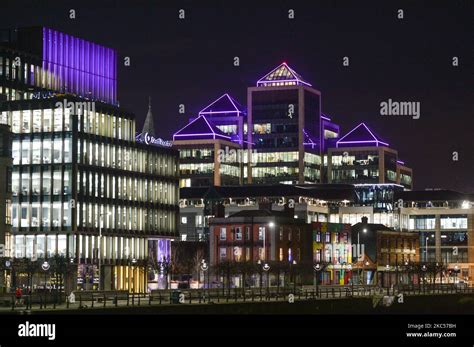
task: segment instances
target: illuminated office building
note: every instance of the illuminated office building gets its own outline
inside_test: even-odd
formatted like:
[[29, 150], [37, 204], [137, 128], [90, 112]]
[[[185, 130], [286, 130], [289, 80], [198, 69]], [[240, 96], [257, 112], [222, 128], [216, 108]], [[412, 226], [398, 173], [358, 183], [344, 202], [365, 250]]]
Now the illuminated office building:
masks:
[[411, 169], [404, 165], [404, 162], [400, 161], [398, 157], [398, 152], [392, 148], [363, 123], [360, 124], [336, 141], [336, 146], [328, 149], [328, 179], [329, 183], [363, 184], [381, 184], [386, 183], [402, 185], [406, 189], [411, 190], [413, 184], [412, 180], [413, 174]]
[[282, 183], [299, 184], [320, 182], [322, 166], [321, 155], [321, 94], [284, 62], [259, 80], [255, 87], [249, 87], [247, 93], [248, 117], [248, 136], [249, 148], [256, 150], [253, 161], [254, 165], [248, 165], [248, 183]]
[[180, 156], [180, 187], [235, 185], [243, 184], [244, 176], [244, 165], [247, 161], [248, 155], [246, 148], [244, 137], [246, 130], [244, 126], [246, 119], [245, 112], [238, 103], [229, 94], [225, 94], [200, 111], [198, 118], [191, 118], [189, 123], [173, 135], [173, 147], [179, 150]]
[[[99, 288], [124, 290], [146, 292], [150, 257], [160, 261], [170, 256], [170, 242], [176, 236], [178, 212], [178, 152], [148, 136], [143, 139], [136, 135], [135, 116], [117, 107], [115, 70], [117, 54], [114, 50], [47, 29], [32, 30], [28, 47], [43, 47], [43, 55], [34, 56], [34, 51], [20, 51], [24, 38], [12, 41], [0, 53], [31, 55], [32, 60], [42, 61], [41, 69], [43, 81], [49, 75], [54, 83], [43, 86], [48, 92], [40, 92], [30, 85], [28, 80], [12, 80], [12, 65], [7, 65], [0, 76], [0, 89], [15, 84], [17, 90], [34, 90], [33, 94], [0, 103], [0, 123], [9, 124], [13, 132], [12, 215], [11, 257], [16, 258], [47, 259], [60, 254], [77, 268], [76, 283], [70, 289], [81, 288], [86, 289]], [[13, 44], [17, 44], [17, 51], [12, 51]]]

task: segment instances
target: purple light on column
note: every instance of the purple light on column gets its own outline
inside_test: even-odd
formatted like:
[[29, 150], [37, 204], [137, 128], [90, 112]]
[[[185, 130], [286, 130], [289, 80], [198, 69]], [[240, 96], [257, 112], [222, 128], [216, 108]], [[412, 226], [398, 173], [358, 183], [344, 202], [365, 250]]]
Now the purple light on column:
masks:
[[64, 91], [85, 97], [113, 104], [117, 104], [116, 95], [117, 75], [116, 64], [117, 54], [115, 50], [54, 30], [47, 28], [43, 28], [43, 69], [49, 73], [53, 74], [53, 78], [57, 80], [58, 85], [54, 88], [60, 91]]

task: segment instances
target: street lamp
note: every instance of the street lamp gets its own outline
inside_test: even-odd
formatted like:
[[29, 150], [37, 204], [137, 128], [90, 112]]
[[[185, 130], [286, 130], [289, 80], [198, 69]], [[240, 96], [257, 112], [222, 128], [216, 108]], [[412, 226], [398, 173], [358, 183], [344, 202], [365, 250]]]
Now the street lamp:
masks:
[[44, 286], [45, 294], [46, 295], [47, 278], [47, 273], [50, 268], [50, 265], [48, 261], [44, 261], [41, 266], [42, 270], [43, 269], [45, 273], [45, 282]]
[[390, 265], [388, 263], [385, 268], [387, 276], [388, 281], [387, 286], [387, 295], [389, 295], [390, 287], [390, 272], [389, 274], [390, 269]]
[[319, 262], [313, 266], [313, 269], [315, 273], [315, 288], [316, 296], [319, 297], [319, 273], [322, 269], [322, 268]]
[[[204, 282], [205, 284], [206, 277], [205, 275], [208, 270], [209, 270], [209, 266], [208, 265], [205, 261], [204, 259], [203, 259], [200, 267], [203, 272]], [[209, 274], [208, 276], [208, 290], [209, 288]]]
[[262, 290], [262, 273], [261, 262], [260, 258], [257, 262], [259, 273], [259, 286], [260, 294], [260, 298], [261, 300]]
[[269, 297], [269, 288], [270, 284], [269, 277], [269, 273], [270, 267], [268, 263], [265, 263], [262, 268], [266, 273], [267, 275], [267, 294]]
[[349, 272], [349, 279], [351, 283], [351, 287], [352, 295], [353, 296], [354, 287], [353, 289], [352, 271], [352, 265], [350, 264], [347, 265], [347, 269]]

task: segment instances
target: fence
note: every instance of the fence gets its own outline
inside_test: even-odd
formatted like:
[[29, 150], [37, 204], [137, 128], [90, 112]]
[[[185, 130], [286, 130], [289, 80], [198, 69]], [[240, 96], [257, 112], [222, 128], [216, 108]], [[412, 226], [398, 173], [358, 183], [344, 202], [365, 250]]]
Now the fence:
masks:
[[132, 307], [139, 306], [186, 304], [208, 304], [250, 302], [303, 301], [333, 299], [341, 299], [371, 297], [375, 295], [394, 295], [402, 293], [406, 295], [429, 295], [462, 294], [474, 294], [474, 288], [458, 288], [454, 286], [442, 285], [420, 286], [409, 288], [383, 288], [375, 286], [345, 286], [321, 287], [310, 289], [297, 287], [295, 292], [289, 288], [251, 288], [247, 289], [237, 288], [232, 288], [224, 292], [220, 289], [170, 290], [158, 290], [151, 293], [129, 293], [125, 291], [76, 292], [73, 301], [68, 295], [64, 304], [50, 299], [46, 293], [38, 293], [22, 296], [21, 300], [17, 300], [13, 294], [0, 295], [0, 301], [4, 307], [13, 310], [78, 309], [123, 307], [128, 306]]

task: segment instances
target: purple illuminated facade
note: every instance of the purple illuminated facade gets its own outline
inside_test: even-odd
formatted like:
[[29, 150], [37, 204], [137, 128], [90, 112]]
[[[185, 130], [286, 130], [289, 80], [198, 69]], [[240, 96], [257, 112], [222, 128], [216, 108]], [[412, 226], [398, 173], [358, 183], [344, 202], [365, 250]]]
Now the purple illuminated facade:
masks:
[[43, 41], [42, 54], [42, 69], [51, 73], [53, 89], [58, 90], [111, 104], [117, 104], [117, 54], [115, 50], [52, 29], [42, 28]]
[[[283, 62], [257, 81], [255, 86], [247, 88], [247, 109], [242, 108], [236, 100], [226, 93], [211, 102], [198, 113], [198, 117], [190, 118], [190, 123], [178, 131], [173, 135], [174, 145], [181, 151], [181, 181], [186, 181], [181, 187], [210, 184], [220, 185], [224, 180], [215, 176], [217, 171], [223, 169], [215, 163], [216, 159], [215, 152], [226, 148], [243, 150], [247, 155], [240, 159], [243, 166], [241, 181], [245, 183], [261, 183], [265, 184], [282, 183], [296, 184], [311, 183], [399, 183], [411, 190], [412, 171], [398, 160], [398, 152], [392, 148], [363, 122], [342, 137], [339, 125], [321, 111], [322, 99], [321, 93], [285, 62]], [[196, 179], [206, 175], [210, 176], [206, 180]], [[202, 153], [207, 154], [198, 160]]]

